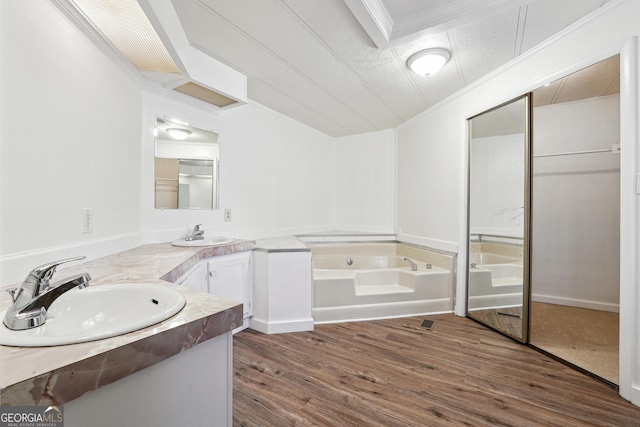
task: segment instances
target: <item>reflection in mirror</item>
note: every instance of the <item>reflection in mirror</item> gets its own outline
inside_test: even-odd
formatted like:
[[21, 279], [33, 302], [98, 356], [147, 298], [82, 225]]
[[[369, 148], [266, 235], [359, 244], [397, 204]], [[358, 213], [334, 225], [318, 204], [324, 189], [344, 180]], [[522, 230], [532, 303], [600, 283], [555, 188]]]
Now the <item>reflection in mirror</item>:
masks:
[[156, 120], [155, 135], [155, 208], [160, 209], [218, 209], [218, 186], [219, 142], [217, 133], [199, 128], [174, 120], [159, 116]]
[[524, 262], [528, 254], [526, 249], [528, 230], [528, 156], [529, 136], [528, 131], [529, 97], [525, 96], [476, 116], [468, 120], [469, 134], [468, 254], [469, 266], [468, 270], [467, 303], [468, 316], [520, 341], [526, 340], [526, 289], [528, 265]]

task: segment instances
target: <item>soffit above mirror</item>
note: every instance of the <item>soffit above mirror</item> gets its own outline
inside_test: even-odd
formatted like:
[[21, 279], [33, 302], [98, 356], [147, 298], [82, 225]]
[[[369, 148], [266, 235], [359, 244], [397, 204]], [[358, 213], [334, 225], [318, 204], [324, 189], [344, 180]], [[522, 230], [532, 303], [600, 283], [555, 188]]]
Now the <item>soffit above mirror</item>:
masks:
[[90, 33], [91, 39], [129, 71], [135, 71], [142, 78], [166, 88], [179, 92], [221, 108], [225, 108], [246, 103], [246, 77], [240, 73], [192, 47], [186, 36], [170, 0], [108, 0], [52, 0], [86, 32]]

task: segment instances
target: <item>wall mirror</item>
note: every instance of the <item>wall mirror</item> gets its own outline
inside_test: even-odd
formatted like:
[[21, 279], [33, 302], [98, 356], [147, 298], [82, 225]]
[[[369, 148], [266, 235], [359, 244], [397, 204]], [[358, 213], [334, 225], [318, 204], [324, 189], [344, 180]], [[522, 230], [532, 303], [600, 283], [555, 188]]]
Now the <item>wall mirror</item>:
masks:
[[180, 121], [164, 117], [157, 117], [155, 127], [155, 209], [218, 209], [218, 194], [219, 141], [217, 133], [189, 125]]
[[468, 189], [468, 225], [467, 316], [522, 342], [526, 342], [528, 329], [529, 243], [529, 200], [530, 100], [529, 95], [525, 95], [495, 108], [468, 119], [468, 148], [469, 152]]

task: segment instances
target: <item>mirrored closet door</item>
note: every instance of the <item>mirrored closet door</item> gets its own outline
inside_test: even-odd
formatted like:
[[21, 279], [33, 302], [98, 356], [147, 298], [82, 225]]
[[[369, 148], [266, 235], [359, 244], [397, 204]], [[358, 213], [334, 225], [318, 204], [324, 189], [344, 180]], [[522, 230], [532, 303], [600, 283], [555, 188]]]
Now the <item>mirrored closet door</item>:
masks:
[[530, 106], [530, 97], [526, 95], [468, 119], [468, 151], [469, 155], [468, 210], [467, 316], [524, 343], [527, 339], [528, 326], [529, 240]]

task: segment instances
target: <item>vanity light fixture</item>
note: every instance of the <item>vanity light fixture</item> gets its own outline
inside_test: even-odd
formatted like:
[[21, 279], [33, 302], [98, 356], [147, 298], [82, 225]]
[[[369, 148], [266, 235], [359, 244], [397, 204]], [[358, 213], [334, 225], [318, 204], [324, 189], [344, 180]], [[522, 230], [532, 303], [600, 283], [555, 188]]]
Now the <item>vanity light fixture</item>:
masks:
[[440, 70], [447, 62], [450, 58], [451, 54], [448, 50], [441, 48], [430, 48], [417, 52], [409, 57], [407, 61], [407, 65], [412, 71], [421, 76], [431, 76]]
[[167, 132], [173, 139], [180, 140], [185, 140], [191, 133], [191, 131], [185, 129], [179, 128], [167, 128]]

